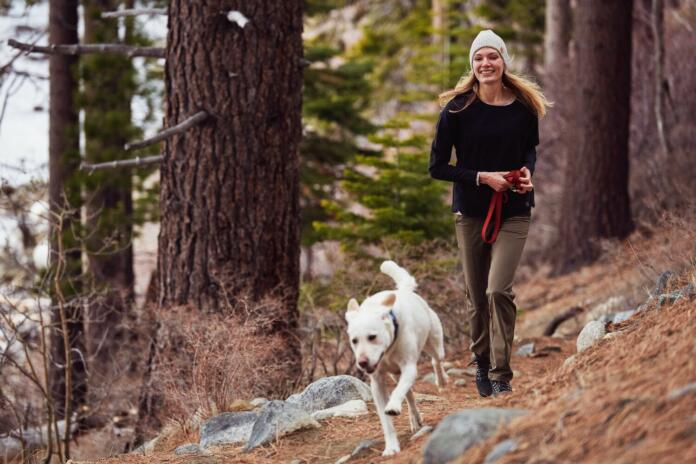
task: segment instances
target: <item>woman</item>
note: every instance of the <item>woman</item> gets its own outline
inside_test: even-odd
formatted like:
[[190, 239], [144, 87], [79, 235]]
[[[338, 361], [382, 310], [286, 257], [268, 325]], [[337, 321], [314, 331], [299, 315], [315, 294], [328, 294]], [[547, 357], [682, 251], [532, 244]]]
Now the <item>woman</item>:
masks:
[[[503, 40], [492, 31], [486, 30], [479, 33], [473, 42], [470, 51], [471, 73], [461, 79], [455, 88], [440, 95], [440, 102], [445, 105], [441, 113], [432, 147], [429, 170], [432, 178], [454, 182], [452, 211], [456, 214], [455, 224], [458, 246], [464, 270], [468, 296], [471, 348], [477, 368], [477, 388], [482, 397], [512, 392], [510, 382], [513, 376], [510, 361], [516, 314], [512, 284], [527, 236], [534, 202], [532, 176], [534, 170], [538, 140], [538, 118], [544, 115], [548, 102], [535, 84], [509, 72], [510, 59]], [[490, 237], [490, 227], [483, 228], [490, 209], [492, 214], [499, 195], [502, 206], [498, 230]], [[514, 186], [504, 175], [518, 169]], [[457, 165], [449, 165], [453, 145], [456, 149]]]

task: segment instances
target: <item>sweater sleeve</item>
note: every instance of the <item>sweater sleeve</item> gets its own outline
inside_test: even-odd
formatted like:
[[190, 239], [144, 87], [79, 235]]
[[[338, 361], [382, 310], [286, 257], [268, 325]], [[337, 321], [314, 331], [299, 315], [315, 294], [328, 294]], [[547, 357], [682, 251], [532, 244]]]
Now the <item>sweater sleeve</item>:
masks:
[[534, 146], [530, 147], [525, 154], [525, 159], [524, 166], [528, 168], [531, 174], [533, 175], [534, 173], [536, 161], [536, 150]]
[[524, 164], [529, 170], [532, 175], [534, 173], [537, 155], [535, 146], [539, 144], [539, 136], [538, 117], [535, 115], [531, 115], [527, 138], [527, 142], [528, 147], [525, 153], [525, 160]]
[[476, 186], [476, 171], [455, 166], [450, 164], [451, 153], [454, 142], [452, 122], [452, 116], [447, 106], [442, 111], [439, 118], [436, 129], [436, 134], [432, 144], [429, 165], [429, 173], [432, 178], [446, 181], [464, 183], [472, 186]]

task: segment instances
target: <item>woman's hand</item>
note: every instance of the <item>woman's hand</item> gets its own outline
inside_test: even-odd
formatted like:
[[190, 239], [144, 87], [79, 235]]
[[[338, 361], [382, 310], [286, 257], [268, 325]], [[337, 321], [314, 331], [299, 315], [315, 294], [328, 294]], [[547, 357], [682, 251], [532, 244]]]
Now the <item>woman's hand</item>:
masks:
[[479, 177], [479, 184], [484, 184], [488, 185], [492, 188], [497, 192], [504, 191], [510, 189], [513, 185], [505, 180], [504, 176], [508, 172], [480, 172]]
[[520, 182], [519, 186], [516, 190], [517, 193], [522, 194], [526, 193], [533, 190], [533, 185], [531, 179], [531, 173], [527, 167], [522, 167], [520, 170], [522, 174], [520, 178]]

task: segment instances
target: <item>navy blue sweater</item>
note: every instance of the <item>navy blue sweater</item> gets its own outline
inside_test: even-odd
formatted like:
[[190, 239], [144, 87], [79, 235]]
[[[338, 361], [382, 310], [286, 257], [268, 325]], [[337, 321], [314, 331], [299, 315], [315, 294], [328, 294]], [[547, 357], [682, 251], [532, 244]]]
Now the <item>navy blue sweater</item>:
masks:
[[[469, 106], [461, 111], [469, 95], [463, 94], [450, 101], [441, 112], [431, 150], [429, 170], [431, 178], [454, 182], [452, 211], [475, 217], [485, 217], [494, 190], [486, 185], [476, 186], [477, 172], [508, 171], [526, 166], [533, 173], [536, 160], [536, 146], [539, 142], [537, 116], [519, 100], [504, 106], [489, 105], [477, 99]], [[523, 194], [509, 192], [508, 201], [503, 207], [503, 218], [529, 213], [534, 205], [534, 191]], [[450, 164], [452, 146], [456, 152], [456, 165]]]

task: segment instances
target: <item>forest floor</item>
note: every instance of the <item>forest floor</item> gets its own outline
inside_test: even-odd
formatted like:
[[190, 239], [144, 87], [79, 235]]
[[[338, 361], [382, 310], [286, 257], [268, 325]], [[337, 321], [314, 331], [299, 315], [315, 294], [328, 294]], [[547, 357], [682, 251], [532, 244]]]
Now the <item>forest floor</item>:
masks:
[[[463, 409], [489, 407], [511, 407], [528, 409], [532, 413], [515, 420], [492, 437], [469, 450], [458, 462], [481, 463], [495, 444], [507, 438], [514, 438], [518, 444], [517, 450], [503, 457], [498, 463], [616, 462], [637, 463], [696, 462], [696, 392], [670, 400], [668, 392], [696, 381], [696, 300], [683, 300], [658, 310], [653, 303], [650, 309], [608, 329], [613, 335], [600, 341], [564, 365], [564, 361], [576, 352], [575, 337], [588, 316], [584, 313], [563, 324], [553, 337], [542, 336], [543, 329], [553, 316], [575, 305], [588, 309], [612, 298], [622, 304], [615, 311], [637, 306], [646, 299], [660, 271], [671, 269], [682, 276], [674, 288], [696, 278], [694, 237], [671, 229], [645, 236], [636, 234], [628, 241], [615, 245], [595, 264], [563, 277], [536, 277], [516, 288], [521, 308], [513, 353], [522, 343], [535, 342], [536, 357], [513, 356], [512, 364], [515, 374], [512, 394], [501, 398], [479, 398], [472, 376], [464, 375], [465, 386], [455, 386], [452, 382], [440, 391], [432, 384], [418, 381], [414, 388], [416, 394], [437, 395], [441, 399], [426, 398], [418, 404], [425, 423], [434, 426], [445, 416]], [[242, 453], [241, 447], [217, 447], [209, 455], [177, 456], [172, 452], [178, 445], [199, 441], [196, 433], [176, 433], [159, 442], [155, 453], [147, 456], [131, 454], [91, 461], [72, 461], [79, 464], [148, 463], [290, 463], [333, 463], [365, 440], [382, 440], [382, 432], [372, 404], [370, 414], [355, 418], [336, 418], [323, 421], [320, 428], [296, 432], [249, 453]], [[429, 434], [412, 441], [407, 416], [406, 412], [394, 420], [403, 450], [396, 457], [381, 458], [383, 444], [376, 445], [349, 462], [354, 463], [420, 463]], [[446, 358], [457, 367], [466, 368], [470, 355], [467, 351], [451, 352]], [[429, 365], [423, 362], [419, 371], [421, 376], [430, 371]]]

